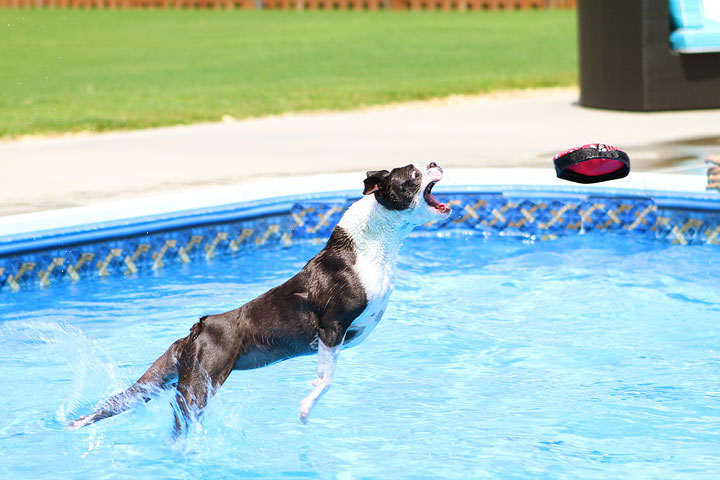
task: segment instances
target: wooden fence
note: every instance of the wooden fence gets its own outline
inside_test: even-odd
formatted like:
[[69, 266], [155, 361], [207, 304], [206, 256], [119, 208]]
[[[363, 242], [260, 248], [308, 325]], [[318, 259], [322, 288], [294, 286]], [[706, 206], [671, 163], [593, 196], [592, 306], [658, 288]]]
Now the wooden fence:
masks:
[[51, 8], [124, 9], [130, 8], [139, 9], [169, 8], [176, 9], [239, 9], [258, 8], [262, 9], [331, 10], [341, 9], [370, 10], [386, 9], [401, 10], [508, 10], [558, 8], [575, 8], [577, 0], [0, 0], [0, 8]]

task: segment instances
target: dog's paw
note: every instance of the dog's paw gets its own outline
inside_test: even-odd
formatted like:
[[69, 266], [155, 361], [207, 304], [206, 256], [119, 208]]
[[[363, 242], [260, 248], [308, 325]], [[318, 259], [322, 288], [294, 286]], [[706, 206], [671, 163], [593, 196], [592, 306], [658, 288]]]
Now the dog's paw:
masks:
[[300, 402], [299, 415], [300, 420], [303, 424], [307, 424], [309, 416], [313, 406], [314, 402], [307, 399], [305, 399]]
[[85, 416], [87, 417], [81, 417], [80, 419], [74, 420], [70, 422], [67, 424], [67, 428], [72, 431], [76, 430], [85, 426], [90, 423], [89, 416]]

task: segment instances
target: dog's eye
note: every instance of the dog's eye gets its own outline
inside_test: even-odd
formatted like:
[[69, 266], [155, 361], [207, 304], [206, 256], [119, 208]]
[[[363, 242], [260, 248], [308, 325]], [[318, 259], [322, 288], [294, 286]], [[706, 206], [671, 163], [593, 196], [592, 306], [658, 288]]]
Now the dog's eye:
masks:
[[412, 179], [416, 179], [417, 175], [417, 171], [415, 170], [414, 169], [411, 173], [411, 177]]

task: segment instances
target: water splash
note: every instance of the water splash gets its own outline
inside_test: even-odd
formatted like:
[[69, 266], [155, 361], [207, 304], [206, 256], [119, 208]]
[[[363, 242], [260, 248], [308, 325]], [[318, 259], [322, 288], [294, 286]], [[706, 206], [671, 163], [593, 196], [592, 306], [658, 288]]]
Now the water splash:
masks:
[[58, 406], [55, 413], [55, 421], [63, 425], [82, 408], [87, 408], [87, 399], [101, 397], [111, 390], [120, 388], [123, 382], [118, 369], [109, 352], [96, 341], [84, 335], [82, 331], [70, 324], [66, 318], [55, 321], [34, 321], [28, 320], [4, 322], [0, 324], [0, 343], [14, 349], [17, 354], [40, 347], [42, 351], [41, 356], [59, 370], [58, 374], [66, 375], [70, 380], [70, 386], [65, 397]]

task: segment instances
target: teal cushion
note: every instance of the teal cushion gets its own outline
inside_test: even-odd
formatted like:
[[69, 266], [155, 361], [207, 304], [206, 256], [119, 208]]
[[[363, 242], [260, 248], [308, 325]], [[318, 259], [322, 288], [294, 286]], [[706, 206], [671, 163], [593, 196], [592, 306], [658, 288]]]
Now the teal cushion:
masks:
[[703, 11], [702, 0], [669, 0], [670, 12], [674, 27], [677, 29], [686, 28], [702, 28], [703, 24]]
[[720, 52], [720, 25], [708, 26], [702, 29], [680, 29], [671, 33], [670, 40], [673, 49], [682, 53]]

